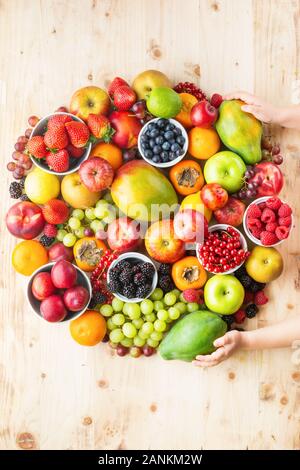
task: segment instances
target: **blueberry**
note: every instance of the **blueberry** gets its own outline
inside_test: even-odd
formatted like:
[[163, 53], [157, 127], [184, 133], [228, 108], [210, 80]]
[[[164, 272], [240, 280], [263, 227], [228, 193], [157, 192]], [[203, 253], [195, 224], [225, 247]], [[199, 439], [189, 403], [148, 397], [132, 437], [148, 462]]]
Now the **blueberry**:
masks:
[[153, 148], [153, 153], [156, 154], [160, 154], [162, 150], [161, 146], [157, 145], [156, 144]]
[[155, 128], [151, 130], [150, 135], [151, 138], [156, 138], [159, 134], [159, 130], [156, 128]]
[[179, 136], [176, 138], [176, 142], [180, 145], [184, 145], [185, 141], [184, 137], [183, 136]]
[[162, 145], [162, 149], [166, 151], [170, 150], [171, 146], [171, 144], [167, 141], [165, 141]]
[[147, 128], [147, 129], [150, 133], [155, 127], [155, 123], [150, 123]]
[[174, 142], [171, 146], [171, 151], [174, 152], [175, 152], [180, 149], [180, 148], [179, 144], [175, 142], [175, 144]]
[[156, 144], [158, 145], [162, 145], [164, 142], [164, 138], [160, 135], [156, 137], [155, 140]]
[[160, 155], [160, 157], [162, 161], [163, 162], [167, 162], [169, 159], [169, 155], [167, 151], [162, 151]]
[[151, 159], [153, 156], [153, 152], [150, 150], [146, 150], [144, 153], [144, 155], [146, 158]]
[[170, 140], [169, 139], [169, 143], [172, 145], [176, 142], [174, 138]]
[[153, 162], [158, 163], [160, 162], [160, 157], [157, 155], [155, 155], [152, 159]]
[[176, 153], [176, 157], [177, 157], [181, 156], [183, 152], [182, 149], [178, 149], [175, 153]]
[[170, 161], [176, 159], [174, 158], [178, 158], [177, 157], [175, 152], [169, 152], [169, 159]]
[[180, 128], [179, 127], [175, 127], [174, 132], [177, 136], [182, 136], [182, 132]]
[[149, 149], [149, 145], [148, 142], [143, 142], [142, 141], [141, 146], [143, 150]]
[[160, 119], [156, 122], [157, 127], [160, 128], [165, 128], [166, 124], [167, 126], [168, 121], [166, 119], [162, 118]]
[[173, 139], [174, 139], [174, 133], [170, 130], [169, 130], [165, 132], [164, 135], [165, 139], [169, 141]]
[[149, 145], [152, 149], [155, 145], [155, 140], [154, 139], [150, 139], [149, 141]]
[[175, 129], [175, 125], [171, 123], [170, 123], [166, 126], [166, 130], [169, 131], [173, 131]]
[[142, 134], [140, 139], [142, 143], [147, 141], [148, 139], [146, 134]]

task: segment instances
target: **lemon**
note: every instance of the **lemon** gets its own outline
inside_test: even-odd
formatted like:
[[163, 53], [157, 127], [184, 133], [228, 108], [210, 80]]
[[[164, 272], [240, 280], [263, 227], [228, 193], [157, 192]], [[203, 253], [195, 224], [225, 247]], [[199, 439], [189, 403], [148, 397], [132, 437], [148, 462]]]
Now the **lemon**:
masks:
[[33, 171], [28, 174], [25, 181], [25, 192], [31, 201], [37, 204], [44, 204], [51, 199], [55, 198], [59, 195], [60, 191], [60, 183], [59, 179], [56, 175], [50, 174], [37, 167]]
[[147, 101], [147, 107], [150, 113], [157, 117], [166, 118], [171, 118], [176, 116], [180, 112], [182, 105], [182, 101], [179, 95], [173, 89], [166, 87], [159, 87], [152, 90]]

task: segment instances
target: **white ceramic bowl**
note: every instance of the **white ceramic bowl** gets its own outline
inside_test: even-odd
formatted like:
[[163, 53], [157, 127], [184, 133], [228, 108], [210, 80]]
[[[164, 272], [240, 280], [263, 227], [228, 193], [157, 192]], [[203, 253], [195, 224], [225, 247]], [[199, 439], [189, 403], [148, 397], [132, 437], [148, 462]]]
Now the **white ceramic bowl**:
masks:
[[[266, 201], [272, 197], [270, 196], [265, 196], [267, 197], [262, 197], [258, 198], [251, 203], [249, 205], [246, 210], [244, 214], [243, 220], [243, 224], [244, 230], [248, 238], [255, 244], [264, 247], [274, 247], [279, 245], [289, 238], [291, 232], [293, 228], [294, 221], [293, 214], [291, 216], [292, 221], [291, 224], [289, 235], [286, 239], [282, 240], [280, 240], [276, 243], [272, 245], [263, 245], [260, 240], [253, 236], [247, 226], [247, 217], [248, 211], [251, 206], [255, 204], [257, 205]], [[281, 200], [284, 204], [285, 202]]]
[[146, 158], [144, 155], [144, 151], [142, 150], [141, 143], [141, 137], [145, 132], [148, 128], [149, 124], [157, 121], [162, 118], [155, 118], [146, 123], [141, 130], [138, 137], [138, 150], [142, 157], [145, 161], [153, 166], [161, 168], [167, 168], [173, 166], [182, 160], [186, 154], [188, 149], [188, 137], [187, 133], [185, 129], [179, 122], [174, 119], [168, 119], [168, 121], [174, 125], [182, 131], [182, 134], [185, 139], [185, 143], [182, 155], [171, 161], [163, 163], [156, 163], [151, 160]]
[[[241, 242], [242, 248], [245, 252], [248, 249], [247, 242], [244, 236], [237, 228], [227, 224], [217, 224], [210, 226], [208, 229], [209, 233], [211, 233], [218, 230], [227, 230], [228, 227], [231, 227], [239, 233]], [[220, 274], [231, 274], [233, 273], [241, 267], [244, 263], [244, 261], [234, 268], [222, 273], [217, 273]], [[200, 257], [198, 252], [201, 245], [199, 242], [196, 246], [196, 254], [199, 261], [202, 265], [202, 261]], [[206, 270], [212, 274], [217, 274], [212, 272], [211, 272]]]
[[[70, 174], [78, 170], [82, 162], [86, 160], [90, 153], [92, 146], [90, 142], [81, 158], [71, 158], [71, 162], [70, 167], [68, 171], [59, 173], [54, 171], [50, 169], [43, 159], [38, 159], [31, 157], [33, 163], [45, 172], [57, 175], [65, 175]], [[36, 125], [33, 129], [30, 137], [41, 135], [45, 132], [49, 118], [55, 115], [63, 115], [70, 116], [74, 120], [79, 122], [84, 123], [81, 119], [74, 115], [69, 113], [62, 112], [58, 112], [46, 116], [41, 119]]]
[[87, 309], [91, 299], [92, 295], [92, 288], [90, 280], [86, 273], [81, 270], [78, 266], [74, 265], [77, 271], [77, 284], [81, 285], [87, 289], [89, 293], [89, 299], [84, 309], [77, 312], [69, 312], [65, 319], [60, 322], [49, 322], [43, 318], [40, 312], [40, 306], [41, 302], [34, 297], [32, 293], [32, 285], [34, 277], [39, 273], [44, 272], [50, 272], [52, 267], [56, 262], [51, 262], [44, 265], [37, 269], [31, 276], [28, 283], [27, 288], [27, 299], [32, 309], [37, 316], [48, 324], [53, 324], [55, 325], [65, 323], [75, 319], [81, 316]]
[[[158, 276], [156, 267], [152, 260], [147, 256], [137, 252], [128, 252], [120, 255], [117, 259], [113, 261], [108, 270], [107, 275], [107, 280], [109, 283], [109, 279], [110, 271], [122, 260], [126, 260], [130, 259], [141, 262], [147, 262], [152, 264], [154, 268], [154, 274], [153, 278], [151, 291], [149, 293], [145, 298], [147, 298], [152, 294], [156, 287], [158, 280]], [[129, 299], [121, 294], [119, 293], [113, 293], [113, 295], [124, 302], [130, 303], [134, 303], [141, 302], [144, 298], [135, 298]]]

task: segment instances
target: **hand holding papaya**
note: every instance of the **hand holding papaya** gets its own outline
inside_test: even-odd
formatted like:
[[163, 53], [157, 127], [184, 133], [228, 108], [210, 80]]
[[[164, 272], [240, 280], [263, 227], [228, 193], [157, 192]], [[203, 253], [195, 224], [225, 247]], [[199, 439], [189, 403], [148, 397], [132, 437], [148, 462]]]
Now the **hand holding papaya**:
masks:
[[219, 363], [228, 358], [238, 349], [241, 347], [242, 338], [241, 331], [233, 330], [228, 332], [223, 336], [216, 339], [213, 344], [217, 349], [212, 354], [208, 355], [197, 355], [195, 361], [194, 359], [193, 364], [199, 367], [210, 367], [218, 365]]

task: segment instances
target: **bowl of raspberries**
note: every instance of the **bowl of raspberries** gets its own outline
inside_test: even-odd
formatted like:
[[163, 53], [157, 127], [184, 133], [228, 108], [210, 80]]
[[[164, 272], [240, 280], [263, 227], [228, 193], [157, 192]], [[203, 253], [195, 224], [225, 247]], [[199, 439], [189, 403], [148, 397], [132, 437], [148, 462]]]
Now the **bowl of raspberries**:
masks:
[[277, 197], [261, 197], [252, 202], [245, 211], [243, 222], [245, 232], [251, 241], [260, 246], [276, 246], [280, 244], [289, 237], [291, 231], [293, 226], [293, 216], [291, 207], [286, 203]]
[[156, 287], [158, 280], [158, 274], [155, 266], [151, 259], [141, 253], [133, 252], [121, 254], [110, 266], [107, 273], [107, 284], [108, 288], [116, 297], [125, 302], [133, 303], [140, 302], [150, 296]]

